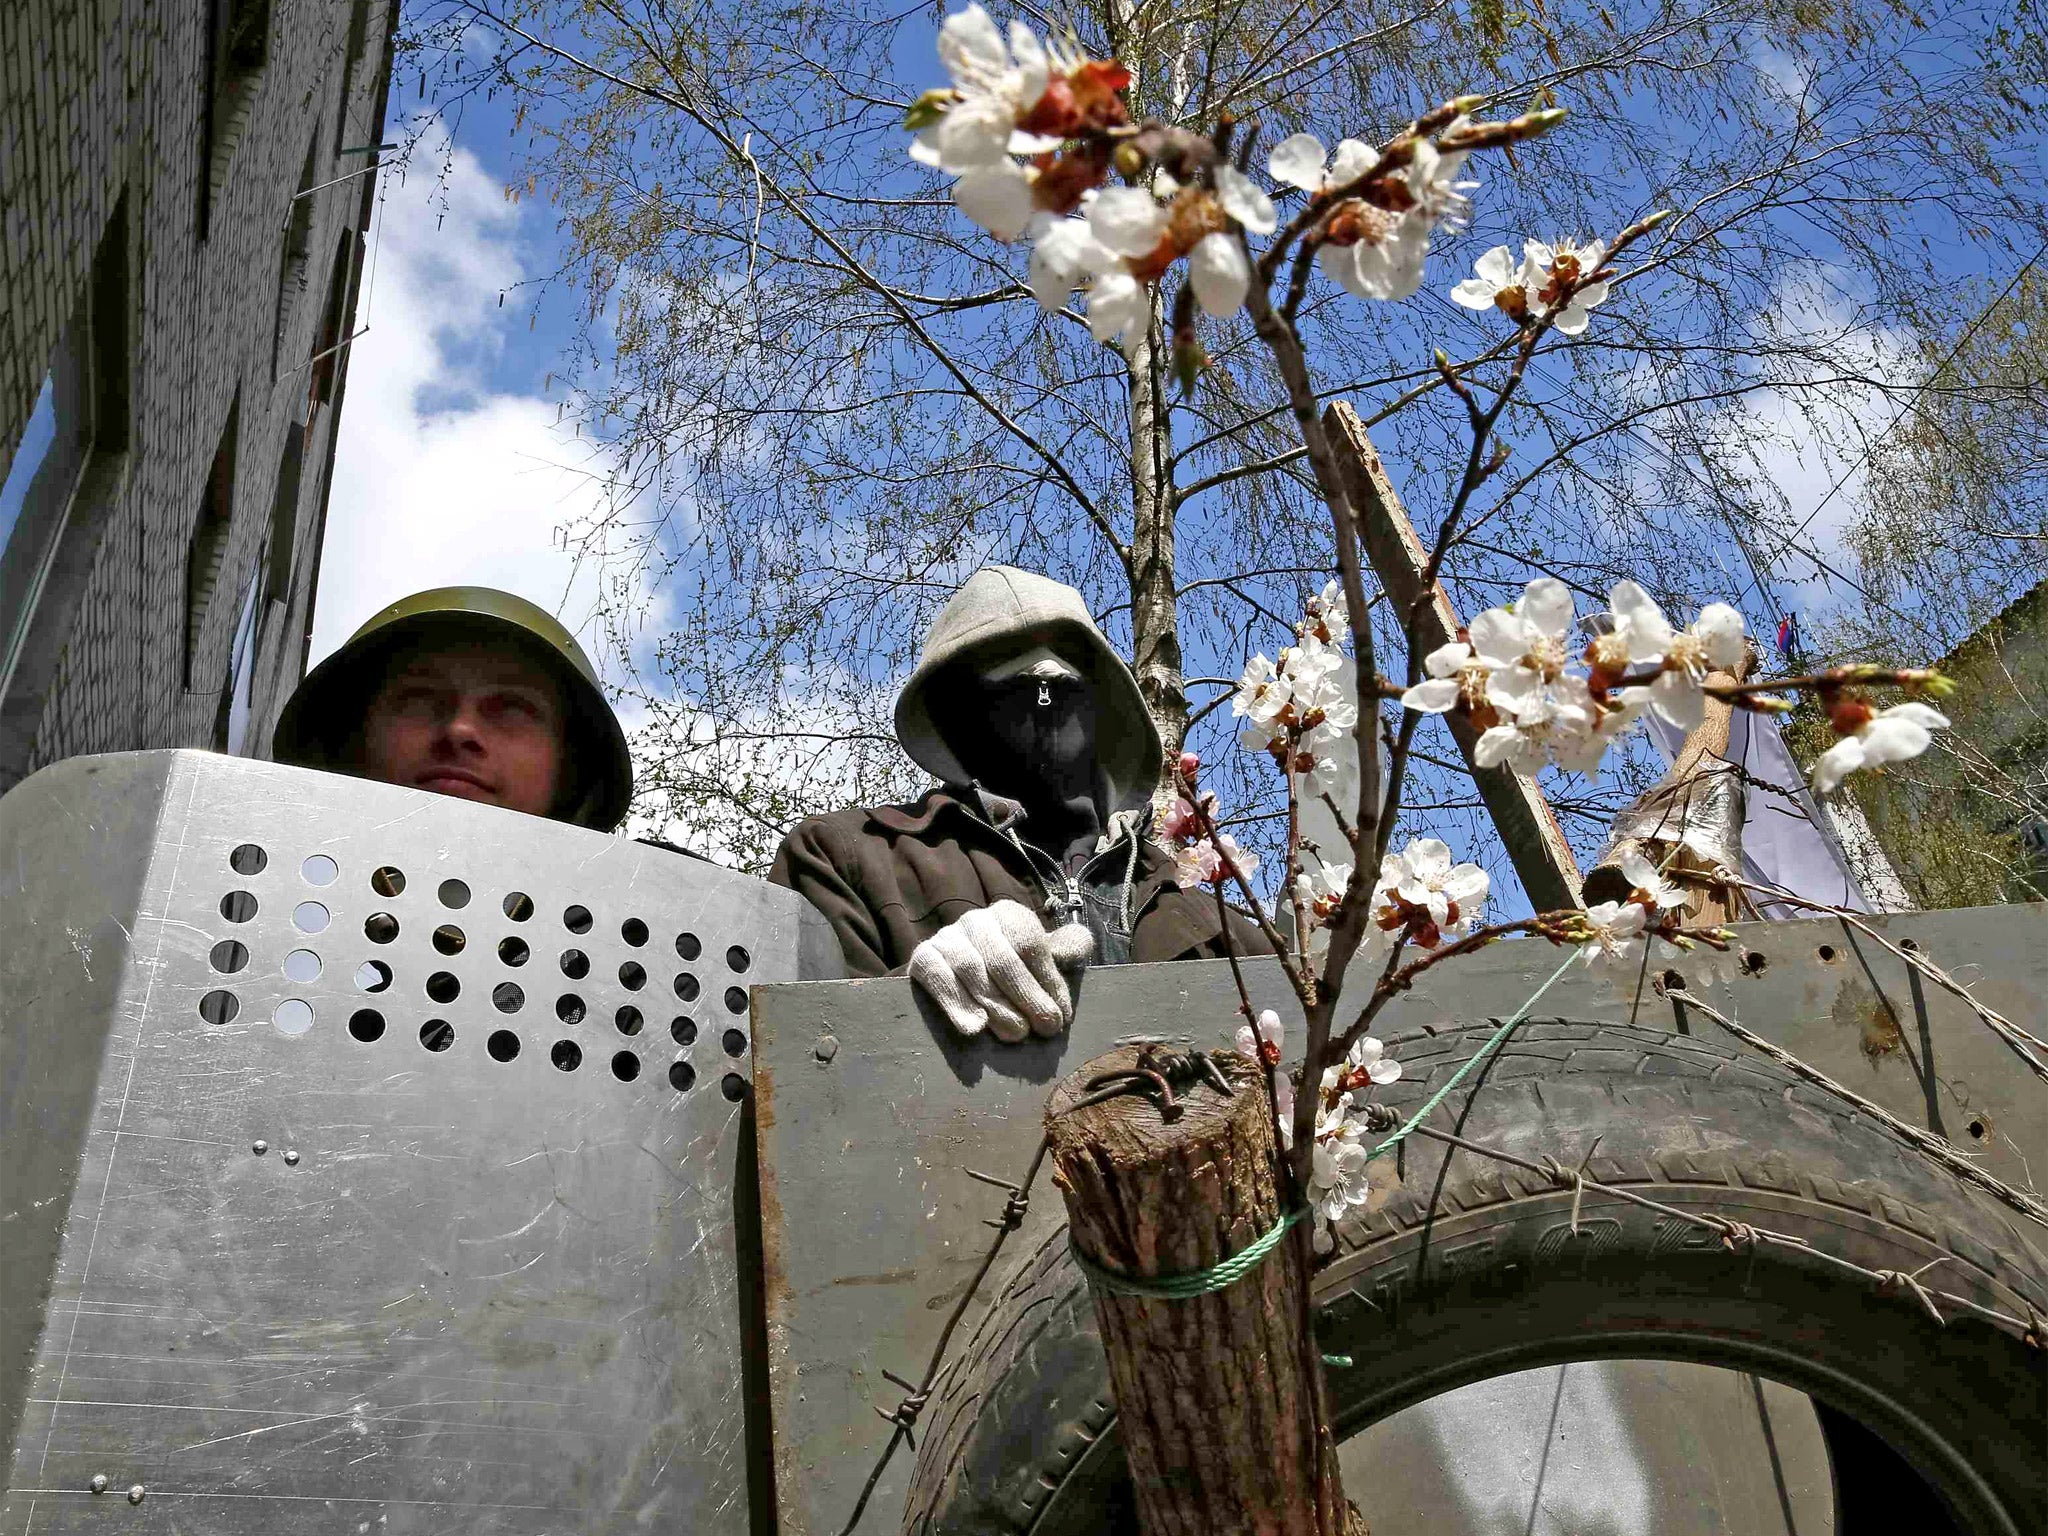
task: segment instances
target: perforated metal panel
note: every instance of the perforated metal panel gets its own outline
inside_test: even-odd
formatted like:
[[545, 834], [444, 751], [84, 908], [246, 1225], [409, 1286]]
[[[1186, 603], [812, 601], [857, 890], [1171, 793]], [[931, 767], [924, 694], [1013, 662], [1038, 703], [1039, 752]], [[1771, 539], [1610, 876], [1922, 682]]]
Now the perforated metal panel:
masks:
[[794, 894], [664, 850], [413, 791], [193, 752], [76, 760], [39, 773], [0, 801], [0, 986], [0, 1442], [14, 1448], [0, 1529], [472, 1531], [744, 1530], [749, 1522], [732, 1177], [750, 1071], [748, 985], [838, 972], [830, 931]]

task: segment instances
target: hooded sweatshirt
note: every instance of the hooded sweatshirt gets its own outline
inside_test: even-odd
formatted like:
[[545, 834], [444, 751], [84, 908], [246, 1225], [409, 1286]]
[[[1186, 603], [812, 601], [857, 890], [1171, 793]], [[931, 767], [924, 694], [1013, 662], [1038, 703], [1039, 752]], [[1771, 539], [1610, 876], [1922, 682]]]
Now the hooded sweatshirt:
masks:
[[[916, 945], [966, 912], [1010, 899], [1041, 913], [1048, 926], [1079, 920], [1095, 935], [1097, 964], [1221, 956], [1225, 921], [1238, 953], [1262, 953], [1267, 947], [1256, 926], [1235, 911], [1219, 916], [1213, 891], [1177, 887], [1170, 856], [1145, 836], [1163, 748], [1132, 673], [1096, 628], [1078, 591], [1034, 573], [999, 565], [976, 572], [941, 612], [895, 708], [895, 731], [907, 754], [936, 777], [942, 786], [908, 805], [857, 808], [808, 819], [786, 837], [768, 878], [806, 896], [832, 924], [853, 975], [901, 973]], [[963, 681], [998, 660], [1044, 644], [1073, 660], [1094, 687], [1093, 807], [1099, 834], [1092, 843], [1050, 848], [1035, 840], [1024, 805], [975, 782], [958, 748], [985, 738], [990, 722]]]

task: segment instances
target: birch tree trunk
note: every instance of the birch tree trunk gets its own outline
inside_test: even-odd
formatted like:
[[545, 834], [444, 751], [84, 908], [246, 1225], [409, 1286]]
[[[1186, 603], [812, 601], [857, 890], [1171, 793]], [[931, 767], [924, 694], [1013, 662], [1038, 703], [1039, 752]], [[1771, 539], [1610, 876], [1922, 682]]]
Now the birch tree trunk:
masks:
[[[1187, 707], [1176, 603], [1176, 576], [1170, 418], [1165, 395], [1165, 340], [1155, 294], [1152, 318], [1141, 341], [1134, 341], [1129, 357], [1129, 438], [1132, 472], [1133, 531], [1130, 566], [1134, 669], [1149, 713], [1158, 728], [1169, 759], [1178, 753], [1186, 729]], [[1162, 793], [1171, 782], [1162, 775]]]

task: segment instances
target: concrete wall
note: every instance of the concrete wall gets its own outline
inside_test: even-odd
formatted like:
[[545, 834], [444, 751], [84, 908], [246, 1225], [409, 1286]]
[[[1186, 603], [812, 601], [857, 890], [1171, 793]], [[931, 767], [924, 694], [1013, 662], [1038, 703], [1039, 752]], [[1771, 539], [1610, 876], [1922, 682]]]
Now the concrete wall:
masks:
[[[234, 631], [252, 578], [263, 582], [246, 752], [267, 747], [270, 718], [303, 669], [346, 349], [316, 389], [312, 354], [353, 330], [375, 176], [361, 173], [295, 201], [294, 193], [371, 165], [383, 118], [395, 0], [10, 0], [0, 12], [0, 467], [10, 462], [74, 317], [89, 316], [104, 409], [0, 705], [0, 789], [42, 764], [74, 753], [219, 743]], [[200, 541], [205, 569], [193, 583], [187, 568], [218, 460], [222, 536]]]

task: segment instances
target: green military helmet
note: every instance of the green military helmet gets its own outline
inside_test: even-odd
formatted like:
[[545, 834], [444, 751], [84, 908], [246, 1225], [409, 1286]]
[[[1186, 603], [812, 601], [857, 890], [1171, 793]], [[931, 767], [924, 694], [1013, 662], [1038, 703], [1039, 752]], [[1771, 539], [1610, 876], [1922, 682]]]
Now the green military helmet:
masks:
[[549, 668], [561, 685], [570, 710], [566, 730], [564, 805], [554, 818], [600, 830], [611, 830], [625, 817], [634, 776], [625, 735], [600, 686], [595, 668], [573, 635], [547, 611], [511, 593], [481, 586], [451, 586], [414, 593], [388, 606], [359, 627], [346, 643], [309, 672], [284, 705], [273, 733], [272, 756], [279, 762], [346, 773], [368, 703], [381, 683], [391, 655], [405, 643], [431, 633], [452, 633], [504, 641]]

